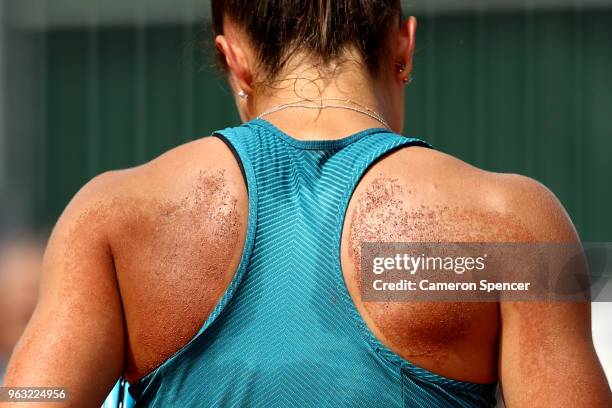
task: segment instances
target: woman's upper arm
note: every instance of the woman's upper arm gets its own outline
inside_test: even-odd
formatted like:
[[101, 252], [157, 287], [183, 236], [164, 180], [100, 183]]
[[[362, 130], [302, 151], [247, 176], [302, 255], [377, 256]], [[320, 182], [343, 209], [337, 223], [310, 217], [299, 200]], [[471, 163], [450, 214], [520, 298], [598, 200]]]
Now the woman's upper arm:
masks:
[[117, 177], [115, 174], [105, 174], [95, 178], [78, 193], [64, 212], [53, 231], [45, 253], [39, 300], [33, 315], [24, 334], [15, 349], [8, 368], [5, 383], [5, 387], [60, 387], [68, 390], [69, 398], [65, 406], [100, 406], [109, 391], [122, 372], [124, 361], [124, 330], [122, 306], [109, 243], [105, 233], [112, 220], [107, 216], [113, 211], [102, 211], [112, 204], [109, 198]]
[[[500, 305], [502, 326], [500, 342], [500, 380], [506, 406], [510, 408], [517, 407], [609, 407], [611, 402], [610, 390], [594, 349], [591, 336], [590, 304], [586, 302], [571, 302], [549, 301], [545, 302], [505, 302]], [[518, 180], [519, 197], [520, 203], [515, 206], [517, 213], [530, 228], [534, 241], [547, 243], [560, 242], [579, 242], [578, 237], [569, 217], [555, 196], [541, 185], [525, 178]]]

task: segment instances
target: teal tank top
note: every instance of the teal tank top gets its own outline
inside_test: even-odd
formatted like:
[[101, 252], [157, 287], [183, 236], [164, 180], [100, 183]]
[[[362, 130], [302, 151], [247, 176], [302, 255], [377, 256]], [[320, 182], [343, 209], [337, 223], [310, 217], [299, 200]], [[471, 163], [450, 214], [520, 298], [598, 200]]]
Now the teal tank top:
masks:
[[403, 359], [379, 342], [368, 329], [353, 303], [344, 282], [340, 262], [340, 245], [344, 216], [353, 191], [366, 170], [385, 154], [407, 146], [428, 146], [425, 142], [401, 136], [381, 128], [369, 129], [339, 140], [311, 141], [296, 140], [261, 118], [239, 126], [214, 133], [230, 147], [240, 164], [247, 184], [249, 201], [247, 235], [240, 264], [230, 285], [196, 336], [185, 346], [159, 367], [129, 389], [138, 407], [467, 407], [491, 407], [495, 405], [496, 384], [479, 384], [455, 381], [420, 368]]

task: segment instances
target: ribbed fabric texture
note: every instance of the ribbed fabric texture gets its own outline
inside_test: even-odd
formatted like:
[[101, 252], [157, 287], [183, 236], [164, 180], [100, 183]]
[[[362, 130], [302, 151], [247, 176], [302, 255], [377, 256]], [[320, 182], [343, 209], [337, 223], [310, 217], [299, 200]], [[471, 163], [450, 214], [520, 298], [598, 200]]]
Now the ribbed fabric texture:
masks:
[[380, 343], [367, 328], [352, 302], [343, 280], [340, 263], [340, 243], [344, 217], [352, 192], [364, 173], [377, 159], [398, 148], [417, 145], [428, 146], [425, 142], [400, 136], [383, 129], [370, 129], [340, 140], [326, 141], [301, 141], [291, 138], [266, 121], [260, 119], [215, 133], [231, 147], [241, 164], [249, 191], [249, 217], [245, 247], [239, 267], [230, 286], [195, 338], [171, 358], [131, 388], [138, 406], [169, 407], [490, 407], [495, 405], [495, 383], [483, 385], [454, 381], [419, 368], [404, 360]]

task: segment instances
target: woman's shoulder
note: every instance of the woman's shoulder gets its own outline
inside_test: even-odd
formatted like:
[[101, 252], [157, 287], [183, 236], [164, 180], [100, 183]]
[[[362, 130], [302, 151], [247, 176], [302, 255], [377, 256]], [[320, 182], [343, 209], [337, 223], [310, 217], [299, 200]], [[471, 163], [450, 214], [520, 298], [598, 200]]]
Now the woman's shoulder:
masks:
[[83, 211], [93, 211], [103, 215], [109, 225], [122, 224], [131, 220], [130, 214], [137, 214], [142, 221], [142, 216], [159, 208], [173, 208], [188, 202], [195, 202], [209, 194], [231, 196], [240, 203], [247, 201], [247, 193], [241, 171], [232, 153], [222, 141], [213, 137], [205, 137], [176, 147], [146, 163], [130, 168], [107, 171], [93, 178], [82, 188], [73, 201], [78, 202]]
[[[432, 211], [432, 217], [439, 219], [443, 218], [450, 224], [468, 219], [474, 220], [484, 232], [498, 230], [500, 226], [507, 229], [514, 229], [516, 233], [508, 235], [509, 239], [557, 241], [572, 241], [577, 237], [569, 216], [553, 192], [541, 183], [529, 177], [517, 174], [491, 172], [477, 167], [447, 153], [423, 147], [412, 147], [399, 150], [378, 163], [365, 177], [362, 184], [370, 185], [378, 180], [384, 179], [393, 181], [398, 187], [397, 191], [404, 191], [406, 205], [415, 211]], [[498, 236], [507, 236], [501, 232]]]

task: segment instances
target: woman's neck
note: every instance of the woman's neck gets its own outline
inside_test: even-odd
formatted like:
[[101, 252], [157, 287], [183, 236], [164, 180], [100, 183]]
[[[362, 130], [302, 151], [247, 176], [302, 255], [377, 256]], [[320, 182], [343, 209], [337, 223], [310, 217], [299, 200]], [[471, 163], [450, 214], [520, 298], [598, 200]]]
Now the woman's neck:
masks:
[[[256, 92], [249, 102], [249, 120], [264, 114], [265, 119], [271, 122], [286, 133], [298, 139], [332, 139], [341, 138], [367, 128], [384, 127], [388, 116], [387, 110], [375, 92], [375, 86], [372, 80], [358, 70], [346, 70], [330, 79], [321, 77], [317, 70], [296, 71], [280, 80], [268, 85], [260, 92]], [[329, 106], [323, 109], [312, 109], [300, 107], [291, 107], [267, 114], [266, 113], [282, 105], [295, 103], [311, 105]], [[340, 105], [356, 108], [356, 110], [344, 109], [327, 105]], [[371, 116], [381, 116], [382, 121], [376, 119]], [[358, 111], [363, 111], [376, 114], [370, 115]]]

